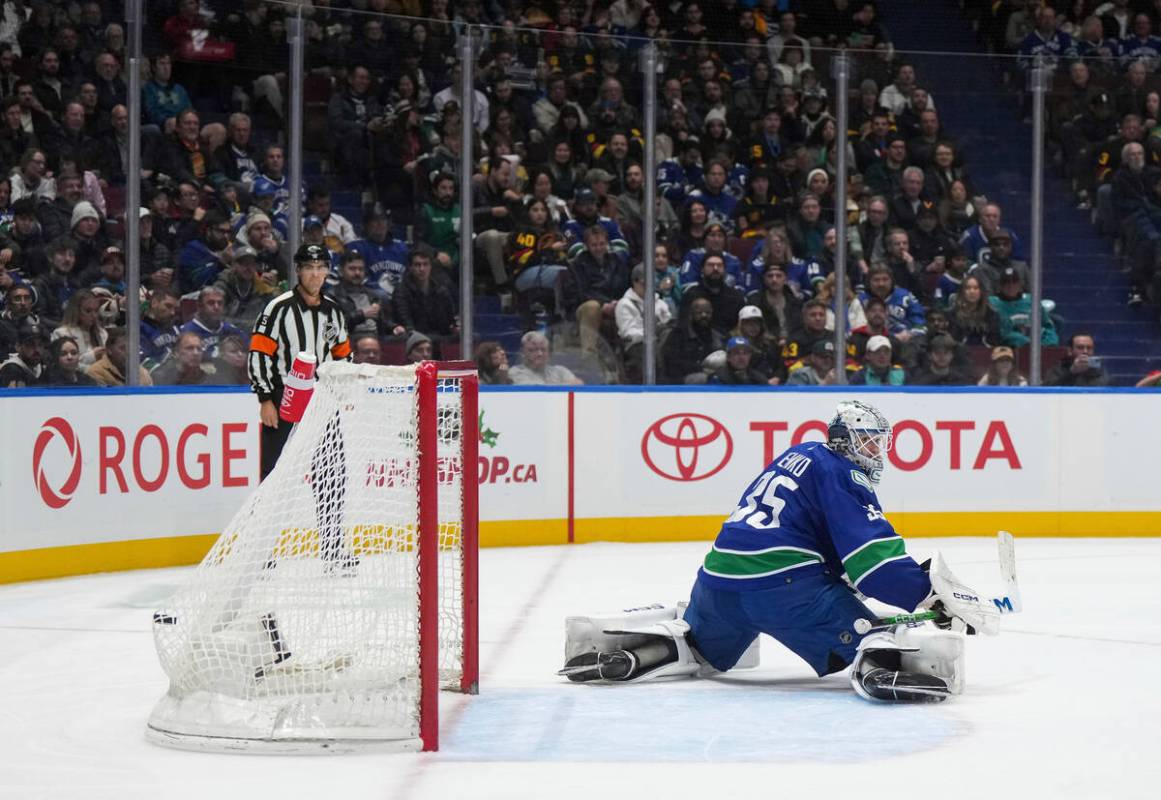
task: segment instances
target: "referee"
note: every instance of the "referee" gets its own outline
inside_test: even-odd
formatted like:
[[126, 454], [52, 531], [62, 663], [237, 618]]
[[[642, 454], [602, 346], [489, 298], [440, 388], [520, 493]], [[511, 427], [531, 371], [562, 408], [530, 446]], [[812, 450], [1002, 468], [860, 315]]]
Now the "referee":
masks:
[[297, 354], [306, 351], [314, 354], [319, 364], [331, 359], [348, 361], [351, 351], [344, 314], [338, 305], [321, 291], [330, 270], [330, 253], [323, 245], [305, 244], [300, 247], [294, 257], [298, 280], [297, 287], [278, 296], [267, 305], [255, 323], [251, 338], [248, 369], [252, 387], [260, 402], [261, 434], [261, 476], [263, 481], [274, 467], [294, 425], [279, 418], [279, 411], [284, 389], [284, 382]]

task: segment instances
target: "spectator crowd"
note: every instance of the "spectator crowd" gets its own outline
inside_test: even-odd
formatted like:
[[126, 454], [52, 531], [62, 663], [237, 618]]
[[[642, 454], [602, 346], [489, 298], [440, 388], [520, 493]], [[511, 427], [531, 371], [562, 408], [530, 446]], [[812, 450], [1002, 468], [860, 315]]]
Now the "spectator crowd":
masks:
[[[326, 245], [333, 259], [327, 290], [346, 313], [355, 359], [388, 364], [459, 355], [460, 309], [460, 229], [472, 226], [475, 291], [520, 322], [509, 344], [482, 341], [473, 354], [486, 381], [497, 383], [640, 382], [644, 368], [646, 307], [654, 309], [658, 383], [814, 385], [833, 383], [840, 369], [857, 385], [1024, 385], [1017, 365], [1029, 341], [1031, 302], [1022, 245], [970, 179], [969, 158], [940, 120], [938, 98], [894, 47], [874, 2], [780, 2], [599, 0], [358, 0], [305, 4], [307, 137], [306, 186], [289, 185], [287, 20], [298, 4], [260, 1], [158, 0], [145, 4], [147, 65], [141, 101], [141, 208], [125, 208], [128, 156], [127, 63], [121, 3], [40, 1], [4, 3], [0, 41], [0, 318], [0, 386], [123, 384], [127, 367], [127, 307], [140, 303], [141, 384], [244, 383], [249, 331], [265, 304], [288, 285], [289, 198], [303, 192], [302, 242]], [[1126, 226], [1130, 194], [1142, 203], [1129, 248], [1161, 259], [1161, 235], [1148, 226], [1161, 181], [1138, 162], [1161, 160], [1161, 150], [1131, 149], [1157, 121], [1156, 93], [1127, 98], [1120, 136], [1136, 115], [1141, 131], [1122, 148], [1090, 145], [1087, 115], [1102, 105], [1079, 89], [1073, 105], [1084, 119], [1060, 126], [1063, 160], [1081, 166], [1116, 151], [1101, 175], [1078, 176], [1078, 194], [1111, 209], [1108, 223]], [[839, 176], [828, 48], [858, 49], [860, 81], [851, 101], [847, 175]], [[656, 175], [644, 173], [641, 48], [658, 43]], [[1027, 55], [1054, 54], [1083, 67], [1045, 7], [1029, 23]], [[1062, 383], [1105, 383], [1091, 336], [1075, 333]], [[141, 296], [126, 297], [126, 214], [139, 218]], [[1109, 65], [1130, 87], [1155, 38], [1132, 25], [1141, 48], [1111, 54]], [[465, 147], [473, 165], [471, 219], [460, 215], [459, 169]], [[655, 297], [645, 297], [644, 226], [653, 226]], [[471, 69], [471, 141], [463, 139], [464, 68]], [[841, 313], [851, 334], [845, 352], [834, 352], [833, 327]], [[845, 296], [837, 296], [834, 269], [840, 246], [848, 264]], [[1045, 313], [1042, 343], [1060, 342], [1053, 318]], [[645, 180], [656, 180], [656, 210], [645, 209]], [[472, 64], [458, 57], [463, 36], [474, 38]], [[834, 223], [840, 213], [848, 221], [846, 241], [837, 241]], [[836, 182], [847, 184], [847, 207], [835, 208]]]

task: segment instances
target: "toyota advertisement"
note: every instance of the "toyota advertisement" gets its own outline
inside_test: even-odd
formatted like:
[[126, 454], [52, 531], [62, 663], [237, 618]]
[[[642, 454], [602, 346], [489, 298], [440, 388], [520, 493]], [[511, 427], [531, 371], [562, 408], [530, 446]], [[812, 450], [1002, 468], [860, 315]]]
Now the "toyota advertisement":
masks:
[[[842, 393], [780, 390], [771, 392], [625, 391], [484, 391], [480, 401], [478, 481], [483, 544], [557, 544], [569, 541], [709, 538], [747, 483], [782, 450], [801, 441], [825, 439], [827, 422]], [[878, 492], [885, 511], [907, 535], [991, 532], [1006, 525], [1027, 534], [1161, 532], [1161, 497], [1152, 469], [1161, 441], [1152, 397], [1122, 393], [975, 393], [882, 392], [872, 398], [894, 425], [895, 445]], [[6, 446], [0, 465], [0, 553], [105, 542], [192, 536], [219, 532], [257, 483], [259, 433], [253, 399], [245, 393], [225, 393], [6, 397], [0, 400], [0, 435]]]

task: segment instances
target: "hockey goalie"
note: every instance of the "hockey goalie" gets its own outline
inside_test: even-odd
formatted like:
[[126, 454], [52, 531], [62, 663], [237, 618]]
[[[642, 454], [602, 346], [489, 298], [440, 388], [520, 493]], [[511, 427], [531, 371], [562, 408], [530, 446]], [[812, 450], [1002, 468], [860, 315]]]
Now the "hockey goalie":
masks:
[[[758, 634], [768, 634], [806, 661], [820, 677], [850, 668], [850, 684], [863, 699], [892, 702], [938, 702], [963, 691], [964, 635], [998, 632], [1001, 605], [960, 584], [940, 556], [919, 565], [907, 554], [904, 542], [884, 516], [875, 493], [892, 440], [892, 428], [880, 412], [864, 402], [843, 401], [828, 427], [828, 441], [801, 443], [780, 454], [748, 487], [725, 522], [700, 568], [685, 610], [656, 605], [608, 617], [570, 617], [566, 622], [566, 665], [560, 673], [575, 682], [638, 681], [708, 674], [756, 664]], [[916, 613], [898, 624], [877, 619], [859, 595]]]

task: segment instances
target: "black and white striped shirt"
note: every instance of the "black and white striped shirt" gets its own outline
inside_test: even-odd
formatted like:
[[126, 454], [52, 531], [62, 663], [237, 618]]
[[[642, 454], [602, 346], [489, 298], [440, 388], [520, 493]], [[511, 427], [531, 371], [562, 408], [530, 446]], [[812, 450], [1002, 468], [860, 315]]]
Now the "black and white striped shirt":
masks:
[[297, 354], [304, 351], [314, 353], [319, 364], [331, 359], [346, 360], [350, 358], [351, 350], [344, 314], [334, 300], [324, 294], [317, 306], [308, 306], [297, 288], [280, 295], [268, 303], [255, 322], [251, 339], [248, 366], [252, 389], [262, 401], [272, 399], [280, 390]]

